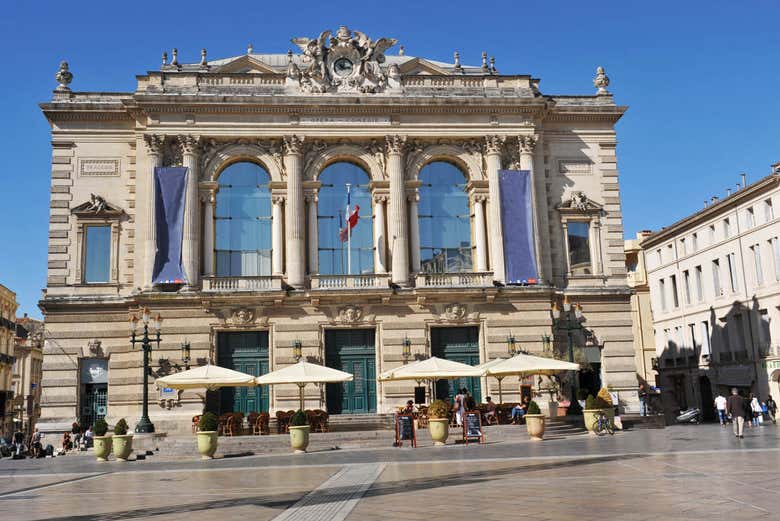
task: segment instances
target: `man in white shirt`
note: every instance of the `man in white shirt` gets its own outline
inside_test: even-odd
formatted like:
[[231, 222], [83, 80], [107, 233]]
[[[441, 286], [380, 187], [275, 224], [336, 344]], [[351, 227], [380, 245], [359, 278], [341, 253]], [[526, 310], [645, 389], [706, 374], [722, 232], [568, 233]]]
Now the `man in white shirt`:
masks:
[[725, 426], [727, 422], [726, 409], [727, 400], [722, 394], [718, 394], [714, 401], [718, 414], [719, 419], [721, 426]]

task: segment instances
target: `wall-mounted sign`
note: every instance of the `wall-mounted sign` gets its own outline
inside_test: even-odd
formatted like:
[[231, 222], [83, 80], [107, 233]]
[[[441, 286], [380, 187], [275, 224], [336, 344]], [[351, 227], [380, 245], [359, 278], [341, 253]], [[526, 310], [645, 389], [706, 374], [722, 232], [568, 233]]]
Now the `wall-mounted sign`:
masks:
[[89, 358], [81, 359], [80, 370], [80, 384], [97, 384], [108, 383], [108, 359]]

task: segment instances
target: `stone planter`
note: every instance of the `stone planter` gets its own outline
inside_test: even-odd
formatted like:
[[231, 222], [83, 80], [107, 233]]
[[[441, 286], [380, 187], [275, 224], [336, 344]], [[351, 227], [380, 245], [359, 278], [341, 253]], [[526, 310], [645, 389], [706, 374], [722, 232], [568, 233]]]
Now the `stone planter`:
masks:
[[111, 451], [112, 447], [112, 442], [111, 437], [107, 436], [95, 436], [93, 439], [93, 451], [97, 461], [106, 461]]
[[545, 415], [541, 414], [526, 414], [525, 417], [527, 431], [532, 440], [542, 440], [545, 432]]
[[445, 418], [429, 418], [429, 425], [428, 427], [435, 446], [442, 446], [446, 444], [449, 432], [449, 419]]
[[609, 419], [610, 423], [614, 426], [614, 408], [610, 407], [605, 409], [583, 409], [583, 418], [585, 426], [588, 432], [593, 433], [594, 431], [594, 425], [596, 421], [598, 414], [602, 411], [606, 414]]
[[201, 431], [197, 433], [197, 447], [202, 459], [212, 459], [218, 445], [218, 431]]
[[290, 426], [289, 429], [291, 443], [291, 447], [295, 453], [305, 453], [309, 443], [309, 439], [310, 425], [304, 425], [302, 426]]
[[117, 461], [126, 461], [132, 452], [132, 446], [133, 436], [132, 434], [122, 435], [115, 435], [111, 436], [113, 451]]

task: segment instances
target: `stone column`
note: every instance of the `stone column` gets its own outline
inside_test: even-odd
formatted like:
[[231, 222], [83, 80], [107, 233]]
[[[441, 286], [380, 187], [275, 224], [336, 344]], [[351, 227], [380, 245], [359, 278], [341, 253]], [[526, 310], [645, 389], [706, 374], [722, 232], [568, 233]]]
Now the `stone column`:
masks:
[[182, 265], [187, 282], [185, 289], [191, 290], [199, 286], [199, 250], [198, 245], [199, 225], [198, 173], [196, 153], [199, 137], [190, 135], [178, 136], [182, 151], [183, 166], [188, 168], [185, 195], [186, 193], [183, 227], [182, 260]]
[[487, 272], [487, 253], [486, 234], [485, 221], [484, 204], [486, 197], [478, 194], [473, 196], [475, 237], [476, 247], [476, 263], [475, 270], [478, 272]]
[[419, 194], [415, 188], [414, 193], [408, 194], [409, 210], [410, 249], [411, 265], [411, 269], [412, 273], [418, 273], [421, 267], [420, 254], [420, 244], [419, 223], [418, 212]]
[[389, 242], [391, 254], [392, 283], [407, 287], [409, 279], [409, 260], [407, 230], [407, 223], [403, 153], [406, 137], [396, 135], [387, 137], [387, 168], [389, 176], [390, 189], [389, 228]]
[[156, 194], [154, 172], [155, 168], [162, 165], [162, 147], [165, 139], [159, 135], [145, 134], [144, 138], [149, 159], [149, 172], [146, 182], [146, 190], [143, 197], [146, 201], [145, 232], [145, 241], [143, 281], [143, 290], [152, 290], [152, 282], [154, 266], [157, 248], [156, 245], [156, 206], [155, 208]]
[[381, 274], [387, 273], [386, 260], [386, 253], [387, 243], [386, 239], [385, 206], [387, 199], [387, 195], [374, 195], [374, 220], [373, 224], [374, 226], [373, 232], [375, 249], [374, 252], [374, 272]]
[[274, 196], [272, 200], [273, 204], [272, 213], [272, 275], [282, 275], [284, 272], [284, 267], [283, 220], [283, 208], [285, 200], [284, 196]]
[[305, 279], [305, 236], [304, 221], [305, 215], [303, 185], [302, 158], [303, 152], [303, 138], [293, 135], [284, 137], [284, 164], [287, 178], [286, 224], [285, 229], [287, 256], [287, 284], [294, 288], [300, 289], [304, 287]]
[[535, 256], [538, 272], [538, 281], [543, 281], [547, 273], [543, 273], [544, 267], [542, 261], [542, 255], [540, 233], [540, 214], [541, 210], [538, 203], [536, 175], [534, 169], [534, 150], [538, 140], [533, 136], [521, 136], [518, 138], [520, 162], [520, 170], [526, 170], [530, 172], [532, 208], [534, 245], [536, 252]]
[[306, 196], [308, 225], [307, 235], [308, 251], [308, 260], [309, 274], [312, 275], [319, 273], [318, 256], [318, 197], [317, 192], [313, 192]]
[[214, 255], [215, 233], [214, 211], [216, 202], [216, 195], [213, 189], [210, 189], [202, 195], [203, 205], [203, 234], [203, 274], [207, 277], [213, 277], [215, 273]]
[[486, 137], [485, 157], [488, 182], [489, 186], [490, 208], [489, 223], [491, 232], [490, 248], [493, 278], [500, 283], [505, 283], [505, 270], [503, 240], [503, 229], [501, 219], [500, 202], [499, 171], [501, 167], [501, 154], [505, 138], [504, 136], [491, 135]]

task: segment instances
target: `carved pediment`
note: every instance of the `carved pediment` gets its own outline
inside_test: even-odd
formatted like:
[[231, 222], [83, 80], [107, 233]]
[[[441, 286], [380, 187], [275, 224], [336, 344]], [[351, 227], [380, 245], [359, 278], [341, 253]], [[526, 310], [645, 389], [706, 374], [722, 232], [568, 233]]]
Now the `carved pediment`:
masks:
[[124, 211], [120, 208], [109, 203], [102, 197], [96, 194], [90, 194], [90, 200], [83, 203], [75, 207], [71, 211], [71, 213], [79, 217], [90, 217], [117, 218], [124, 214]]
[[240, 73], [257, 74], [261, 73], [272, 74], [278, 74], [278, 71], [269, 65], [251, 55], [246, 55], [237, 58], [219, 67], [216, 71], [222, 73]]
[[422, 58], [413, 58], [399, 65], [400, 73], [404, 75], [450, 75], [450, 72]]
[[583, 191], [575, 191], [571, 193], [571, 197], [556, 207], [563, 213], [580, 213], [584, 214], [595, 213], [600, 213], [603, 209], [602, 205], [598, 204], [587, 197]]

